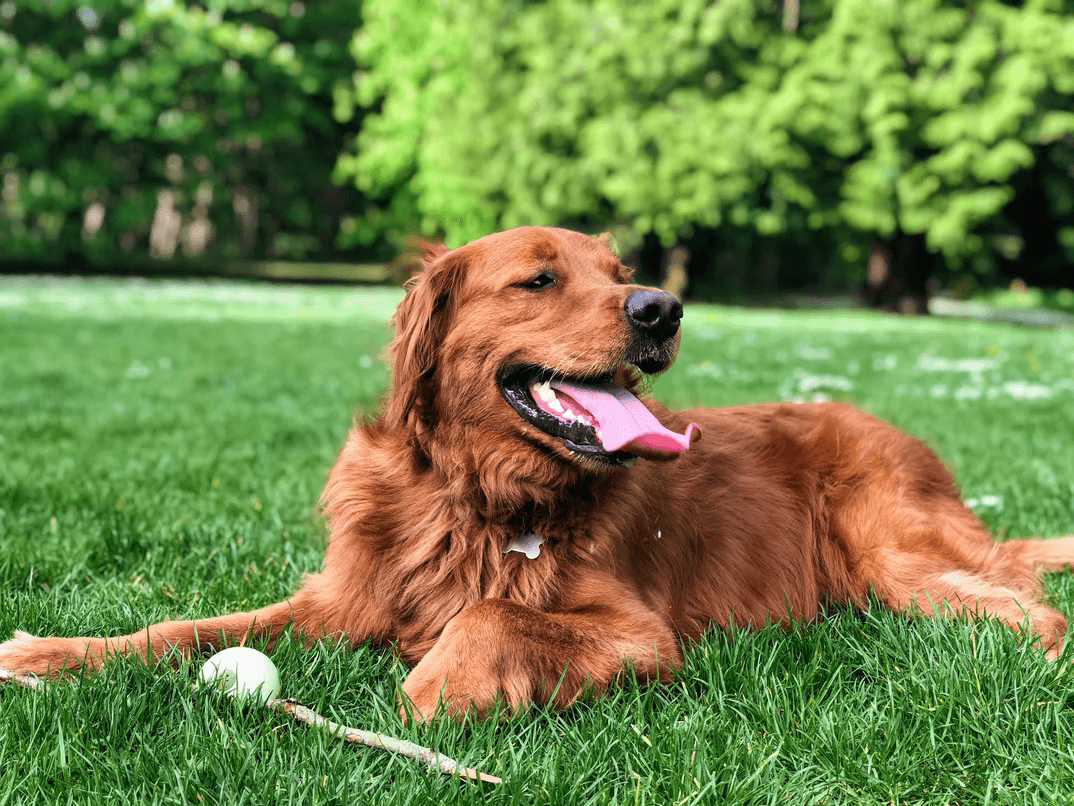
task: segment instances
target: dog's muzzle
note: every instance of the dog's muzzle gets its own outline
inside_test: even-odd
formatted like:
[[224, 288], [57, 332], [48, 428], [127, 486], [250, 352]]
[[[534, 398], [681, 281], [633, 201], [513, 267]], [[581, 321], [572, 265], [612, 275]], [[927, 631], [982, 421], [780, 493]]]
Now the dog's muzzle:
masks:
[[683, 311], [681, 303], [672, 295], [655, 289], [646, 289], [633, 292], [628, 295], [624, 303], [624, 313], [633, 335], [627, 351], [626, 361], [636, 366], [644, 373], [649, 374], [661, 371], [669, 367], [675, 356], [675, 338], [678, 333]]

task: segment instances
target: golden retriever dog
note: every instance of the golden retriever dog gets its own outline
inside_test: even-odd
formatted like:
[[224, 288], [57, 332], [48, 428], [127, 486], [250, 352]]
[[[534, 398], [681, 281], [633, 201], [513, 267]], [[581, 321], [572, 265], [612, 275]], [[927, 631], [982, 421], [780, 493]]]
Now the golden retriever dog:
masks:
[[22, 633], [0, 645], [0, 668], [52, 676], [98, 667], [116, 655], [172, 658], [255, 640], [269, 644], [288, 626], [311, 642], [323, 636], [394, 645], [413, 668], [403, 685], [405, 709], [421, 720], [439, 713], [482, 716], [501, 703], [514, 713], [532, 704], [568, 705], [587, 689], [600, 693], [626, 673], [645, 681], [667, 681], [682, 662], [684, 647], [711, 627], [815, 619], [830, 602], [866, 608], [872, 595], [897, 612], [996, 618], [1058, 657], [1067, 620], [1041, 600], [1038, 573], [1074, 564], [1074, 537], [997, 543], [963, 502], [951, 473], [929, 447], [871, 416], [843, 404], [780, 404], [673, 412], [645, 396], [642, 378], [669, 368], [677, 352], [682, 307], [672, 295], [637, 285], [604, 239], [559, 229], [521, 228], [483, 238], [453, 250], [432, 245], [395, 318], [391, 386], [379, 415], [355, 426], [327, 482], [322, 501], [332, 531], [322, 572], [311, 575], [290, 599], [248, 613], [154, 625], [121, 638], [35, 637]]

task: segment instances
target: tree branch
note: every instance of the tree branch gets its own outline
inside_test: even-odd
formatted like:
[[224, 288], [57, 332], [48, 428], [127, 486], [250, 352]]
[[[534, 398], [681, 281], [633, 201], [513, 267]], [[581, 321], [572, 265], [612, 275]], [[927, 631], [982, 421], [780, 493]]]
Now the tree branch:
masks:
[[41, 689], [45, 687], [46, 682], [35, 675], [23, 674], [19, 674], [2, 669], [0, 669], [0, 683], [10, 682], [32, 689]]
[[467, 779], [499, 784], [502, 779], [460, 765], [455, 761], [431, 749], [403, 740], [377, 733], [340, 725], [318, 714], [309, 708], [291, 700], [272, 700], [267, 703], [268, 708], [290, 715], [297, 721], [316, 727], [325, 729], [334, 735], [347, 741], [385, 750], [415, 759], [446, 774], [458, 776]]

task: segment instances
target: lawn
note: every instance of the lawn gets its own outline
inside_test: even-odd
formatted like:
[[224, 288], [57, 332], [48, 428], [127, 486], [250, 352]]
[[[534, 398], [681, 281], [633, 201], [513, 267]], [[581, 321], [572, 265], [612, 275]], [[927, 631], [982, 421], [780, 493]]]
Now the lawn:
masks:
[[[16, 803], [660, 803], [1066, 803], [1074, 799], [1074, 679], [996, 624], [914, 621], [875, 608], [865, 616], [840, 612], [824, 623], [729, 634], [716, 630], [691, 650], [676, 685], [643, 690], [628, 684], [611, 696], [558, 714], [537, 709], [510, 723], [406, 727], [395, 717], [395, 693], [407, 670], [391, 653], [367, 647], [353, 652], [322, 645], [309, 653], [286, 641], [275, 653], [285, 693], [340, 723], [406, 737], [505, 780], [499, 787], [468, 785], [382, 751], [340, 744], [275, 712], [239, 706], [209, 691], [191, 692], [198, 664], [151, 669], [127, 660], [92, 678], [39, 691], [0, 686], [0, 806]], [[243, 284], [2, 278], [0, 290], [0, 640], [18, 628], [41, 634], [115, 634], [164, 619], [201, 617], [278, 601], [319, 565], [327, 534], [315, 507], [321, 486], [354, 416], [374, 412], [389, 376], [380, 360], [398, 291]], [[912, 320], [855, 312], [799, 313], [688, 306], [680, 359], [653, 388], [671, 406], [828, 398], [854, 402], [930, 442], [956, 470], [967, 501], [1001, 535], [1074, 533], [1074, 332], [935, 319]], [[1074, 573], [1048, 577], [1049, 596], [1063, 611], [1074, 615]]]

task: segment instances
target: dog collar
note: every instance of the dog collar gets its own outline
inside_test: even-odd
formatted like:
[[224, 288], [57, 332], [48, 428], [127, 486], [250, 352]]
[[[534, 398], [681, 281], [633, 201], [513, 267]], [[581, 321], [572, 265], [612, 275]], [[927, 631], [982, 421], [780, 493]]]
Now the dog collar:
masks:
[[516, 552], [523, 553], [527, 558], [531, 560], [535, 559], [539, 556], [544, 539], [534, 531], [524, 531], [515, 537], [508, 545], [504, 553]]

